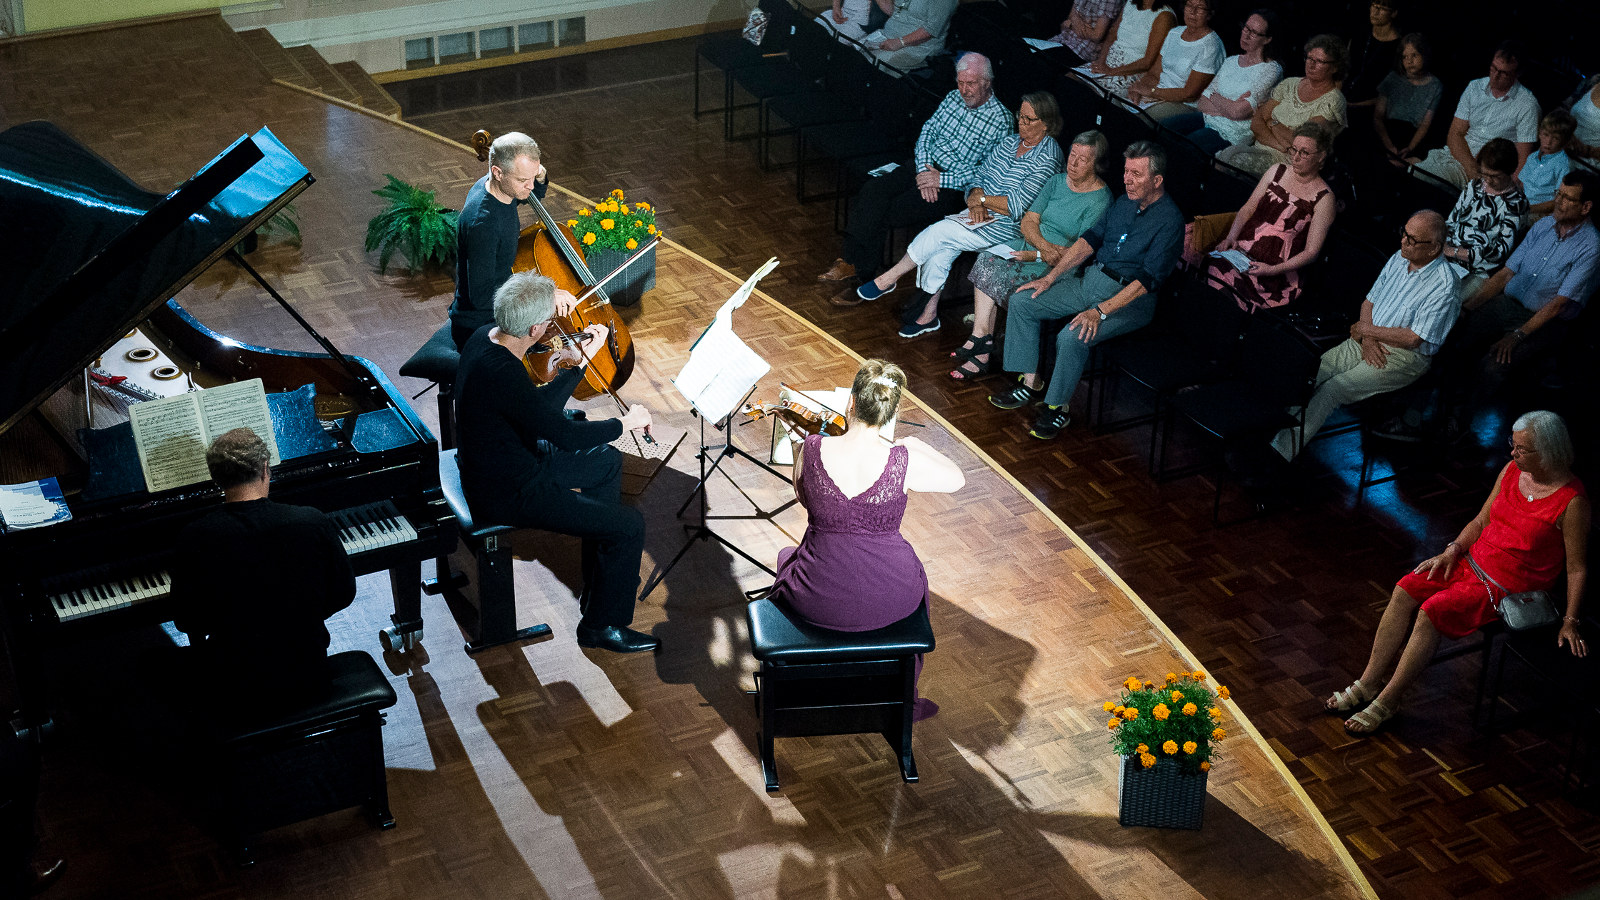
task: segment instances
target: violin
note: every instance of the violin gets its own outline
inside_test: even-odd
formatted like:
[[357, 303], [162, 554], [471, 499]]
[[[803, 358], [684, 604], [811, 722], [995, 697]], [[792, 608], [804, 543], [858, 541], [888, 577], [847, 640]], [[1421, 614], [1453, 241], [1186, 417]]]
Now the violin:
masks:
[[565, 332], [552, 334], [548, 332], [546, 338], [528, 352], [522, 361], [535, 384], [546, 384], [558, 377], [561, 370], [573, 368], [583, 365], [583, 361], [563, 352], [573, 347], [580, 347], [588, 343], [592, 337], [591, 332], [584, 331], [575, 333]]
[[[604, 393], [612, 398], [620, 414], [627, 415], [628, 405], [615, 393], [632, 374], [635, 362], [633, 342], [627, 328], [603, 288], [602, 283], [587, 266], [572, 231], [553, 217], [536, 196], [530, 194], [527, 200], [540, 220], [521, 232], [512, 272], [533, 271], [551, 278], [559, 288], [581, 298], [571, 312], [551, 320], [554, 337], [561, 342], [573, 340], [592, 324], [603, 324], [608, 329], [603, 352], [584, 355], [585, 377], [572, 392], [575, 399], [586, 400]], [[524, 365], [535, 384], [546, 383], [563, 364], [524, 358]], [[492, 138], [486, 130], [479, 130], [472, 135], [472, 144], [480, 162], [487, 162]], [[645, 441], [654, 443], [647, 427], [644, 431]], [[546, 357], [562, 356], [545, 349]], [[539, 374], [549, 373], [542, 381]]]
[[805, 434], [822, 434], [826, 436], [836, 436], [844, 434], [849, 429], [845, 417], [831, 410], [806, 406], [793, 398], [784, 398], [770, 403], [745, 404], [742, 413], [754, 420], [769, 416], [775, 416], [792, 430]]

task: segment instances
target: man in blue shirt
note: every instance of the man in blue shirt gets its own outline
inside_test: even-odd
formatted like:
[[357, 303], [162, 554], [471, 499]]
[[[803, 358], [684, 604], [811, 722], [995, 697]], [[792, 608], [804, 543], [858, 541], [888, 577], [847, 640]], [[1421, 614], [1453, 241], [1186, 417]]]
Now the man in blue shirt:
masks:
[[[1124, 195], [1113, 202], [1099, 222], [1073, 244], [1045, 276], [1022, 285], [1010, 298], [1007, 311], [1004, 369], [1025, 374], [1012, 389], [989, 397], [990, 402], [1001, 409], [1019, 409], [1042, 398], [1045, 404], [1029, 434], [1039, 439], [1052, 439], [1071, 421], [1067, 405], [1085, 368], [1095, 343], [1144, 327], [1153, 316], [1158, 288], [1173, 269], [1181, 253], [1184, 223], [1176, 204], [1164, 193], [1165, 152], [1157, 142], [1137, 141], [1125, 150]], [[1056, 340], [1055, 368], [1047, 389], [1042, 391], [1037, 370], [1041, 323], [1072, 316]], [[1094, 255], [1094, 265], [1083, 266]]]

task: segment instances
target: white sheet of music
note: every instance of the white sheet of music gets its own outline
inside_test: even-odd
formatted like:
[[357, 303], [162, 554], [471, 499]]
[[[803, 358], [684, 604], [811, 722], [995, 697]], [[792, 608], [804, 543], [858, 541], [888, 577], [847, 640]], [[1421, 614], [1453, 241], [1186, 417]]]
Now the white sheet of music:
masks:
[[691, 348], [690, 359], [673, 380], [674, 385], [702, 416], [715, 422], [728, 415], [759, 380], [770, 371], [771, 366], [744, 343], [733, 330], [732, 313], [748, 299], [760, 279], [778, 265], [778, 259], [772, 258], [746, 280], [718, 311], [713, 321]]
[[205, 449], [216, 436], [238, 427], [250, 427], [268, 444], [271, 464], [278, 464], [279, 458], [262, 380], [256, 378], [169, 398], [134, 404], [128, 412], [147, 489], [152, 493], [207, 481], [210, 477], [205, 461]]

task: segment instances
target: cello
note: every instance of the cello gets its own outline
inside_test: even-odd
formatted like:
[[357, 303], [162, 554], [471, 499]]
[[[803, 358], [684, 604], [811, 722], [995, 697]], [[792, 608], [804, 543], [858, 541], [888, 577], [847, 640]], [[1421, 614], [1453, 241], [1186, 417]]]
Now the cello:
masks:
[[[553, 217], [536, 196], [530, 194], [527, 201], [539, 219], [521, 232], [512, 272], [533, 271], [551, 278], [559, 288], [584, 299], [568, 314], [555, 316], [554, 330], [563, 340], [595, 323], [606, 325], [608, 332], [604, 352], [596, 352], [589, 357], [584, 377], [572, 394], [577, 400], [588, 400], [603, 393], [611, 396], [625, 413], [627, 406], [613, 393], [623, 386], [631, 375], [635, 364], [635, 351], [629, 332], [603, 288], [591, 290], [600, 281], [588, 267], [571, 230]], [[472, 135], [472, 146], [481, 162], [487, 162], [492, 138], [486, 130], [479, 130]], [[525, 358], [524, 365], [536, 382], [536, 366]]]

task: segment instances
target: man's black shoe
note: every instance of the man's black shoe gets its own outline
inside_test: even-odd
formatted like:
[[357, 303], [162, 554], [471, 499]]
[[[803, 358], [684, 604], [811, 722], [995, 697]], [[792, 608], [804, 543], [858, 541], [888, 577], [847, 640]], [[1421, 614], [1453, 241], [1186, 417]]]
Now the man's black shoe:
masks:
[[657, 650], [660, 641], [652, 636], [624, 626], [610, 626], [593, 628], [580, 625], [576, 630], [577, 642], [582, 647], [602, 649], [618, 653], [631, 653]]

